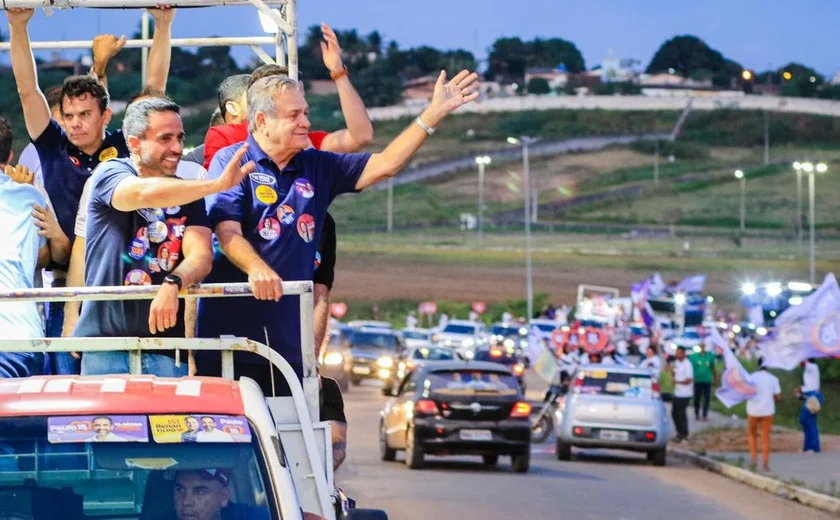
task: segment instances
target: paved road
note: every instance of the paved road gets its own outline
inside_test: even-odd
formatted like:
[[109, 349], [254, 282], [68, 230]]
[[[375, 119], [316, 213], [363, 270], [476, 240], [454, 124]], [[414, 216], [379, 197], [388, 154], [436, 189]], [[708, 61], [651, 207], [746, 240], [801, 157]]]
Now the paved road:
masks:
[[359, 506], [384, 508], [393, 520], [470, 519], [492, 520], [517, 519], [654, 519], [705, 520], [709, 519], [820, 520], [833, 517], [739, 484], [717, 475], [674, 461], [665, 468], [653, 468], [637, 455], [594, 451], [577, 455], [572, 462], [559, 462], [553, 455], [553, 441], [533, 447], [530, 473], [523, 475], [511, 473], [509, 459], [502, 459], [497, 469], [485, 469], [478, 458], [464, 457], [442, 458], [428, 457], [424, 470], [407, 470], [399, 454], [396, 462], [388, 463], [379, 461], [377, 441], [378, 412], [386, 399], [376, 385], [352, 388], [345, 396], [349, 425], [349, 457], [336, 476], [338, 484], [359, 501]]

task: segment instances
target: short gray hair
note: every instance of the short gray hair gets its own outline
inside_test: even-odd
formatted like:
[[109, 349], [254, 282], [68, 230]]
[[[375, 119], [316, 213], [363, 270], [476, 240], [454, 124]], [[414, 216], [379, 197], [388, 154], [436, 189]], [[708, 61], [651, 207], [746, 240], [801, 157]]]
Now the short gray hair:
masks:
[[252, 76], [249, 74], [241, 74], [228, 77], [220, 85], [218, 93], [218, 105], [223, 118], [226, 114], [226, 104], [230, 101], [237, 101], [247, 92]]
[[138, 100], [128, 106], [123, 121], [123, 133], [126, 138], [132, 136], [143, 137], [149, 126], [149, 117], [151, 113], [173, 112], [180, 115], [180, 109], [179, 105], [169, 99], [156, 97], [146, 97]]
[[257, 113], [262, 112], [273, 117], [277, 111], [277, 107], [274, 100], [274, 93], [278, 91], [282, 91], [288, 88], [299, 89], [299, 83], [295, 80], [282, 76], [270, 76], [261, 79], [255, 82], [248, 91], [248, 103], [249, 131], [254, 132], [256, 128], [256, 117]]

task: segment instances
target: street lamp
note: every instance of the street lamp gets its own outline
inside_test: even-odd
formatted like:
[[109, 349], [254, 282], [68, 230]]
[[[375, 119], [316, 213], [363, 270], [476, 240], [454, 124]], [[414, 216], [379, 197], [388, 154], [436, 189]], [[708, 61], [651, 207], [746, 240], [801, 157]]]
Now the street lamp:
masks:
[[819, 163], [815, 165], [810, 162], [805, 162], [801, 164], [802, 170], [808, 173], [809, 211], [809, 277], [811, 284], [815, 283], [816, 276], [815, 269], [815, 173], [823, 174], [829, 169], [825, 163]]
[[506, 141], [510, 144], [520, 145], [522, 149], [523, 171], [524, 216], [525, 234], [526, 264], [526, 277], [527, 317], [529, 321], [533, 318], [533, 295], [532, 262], [531, 227], [530, 163], [529, 165], [529, 146], [539, 140], [531, 137], [523, 136], [519, 138], [508, 137]]
[[734, 173], [736, 179], [740, 179], [740, 186], [741, 190], [740, 197], [740, 228], [741, 232], [745, 232], [745, 215], [746, 211], [745, 204], [745, 191], [746, 177], [742, 170], [736, 170]]
[[489, 156], [479, 156], [474, 159], [478, 167], [478, 230], [478, 239], [479, 247], [483, 247], [483, 223], [484, 201], [485, 166], [490, 164], [492, 160]]

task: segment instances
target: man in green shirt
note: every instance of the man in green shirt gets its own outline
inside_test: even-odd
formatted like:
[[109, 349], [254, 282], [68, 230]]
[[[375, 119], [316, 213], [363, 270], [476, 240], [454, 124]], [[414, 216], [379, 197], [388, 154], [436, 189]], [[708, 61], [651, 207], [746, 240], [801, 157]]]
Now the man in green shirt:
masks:
[[711, 391], [712, 387], [717, 381], [715, 366], [716, 357], [712, 352], [708, 352], [704, 341], [699, 344], [699, 352], [695, 352], [688, 357], [694, 372], [694, 400], [695, 420], [708, 421], [708, 413], [710, 405]]

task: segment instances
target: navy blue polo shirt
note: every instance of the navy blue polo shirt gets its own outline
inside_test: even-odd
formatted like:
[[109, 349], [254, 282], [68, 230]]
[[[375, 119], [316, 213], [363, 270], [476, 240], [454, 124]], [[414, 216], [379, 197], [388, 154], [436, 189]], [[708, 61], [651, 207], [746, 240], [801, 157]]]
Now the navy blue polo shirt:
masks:
[[59, 223], [63, 231], [71, 240], [75, 239], [75, 221], [84, 185], [94, 169], [101, 163], [112, 159], [129, 157], [129, 153], [122, 131], [107, 133], [100, 149], [94, 154], [90, 156], [81, 151], [69, 141], [66, 134], [55, 120], [51, 119], [48, 125], [38, 138], [32, 141], [38, 154], [41, 163], [45, 187], [51, 201]]
[[[282, 170], [265, 154], [253, 138], [248, 136], [249, 149], [241, 162], [256, 161], [256, 170], [237, 187], [208, 199], [208, 213], [213, 230], [222, 221], [236, 221], [241, 223], [244, 237], [267, 264], [285, 281], [313, 280], [316, 253], [329, 204], [341, 193], [356, 192], [355, 187], [371, 154], [337, 154], [310, 149], [298, 153]], [[216, 338], [222, 335], [243, 336], [262, 343], [266, 343], [266, 330], [270, 346], [293, 364], [301, 364], [299, 301], [298, 296], [285, 296], [278, 302], [257, 300], [253, 298], [208, 298], [200, 300], [198, 315], [198, 337]], [[247, 282], [247, 275], [236, 267], [217, 248], [213, 268], [206, 283]], [[242, 142], [218, 151], [211, 164], [208, 177], [218, 178]]]

